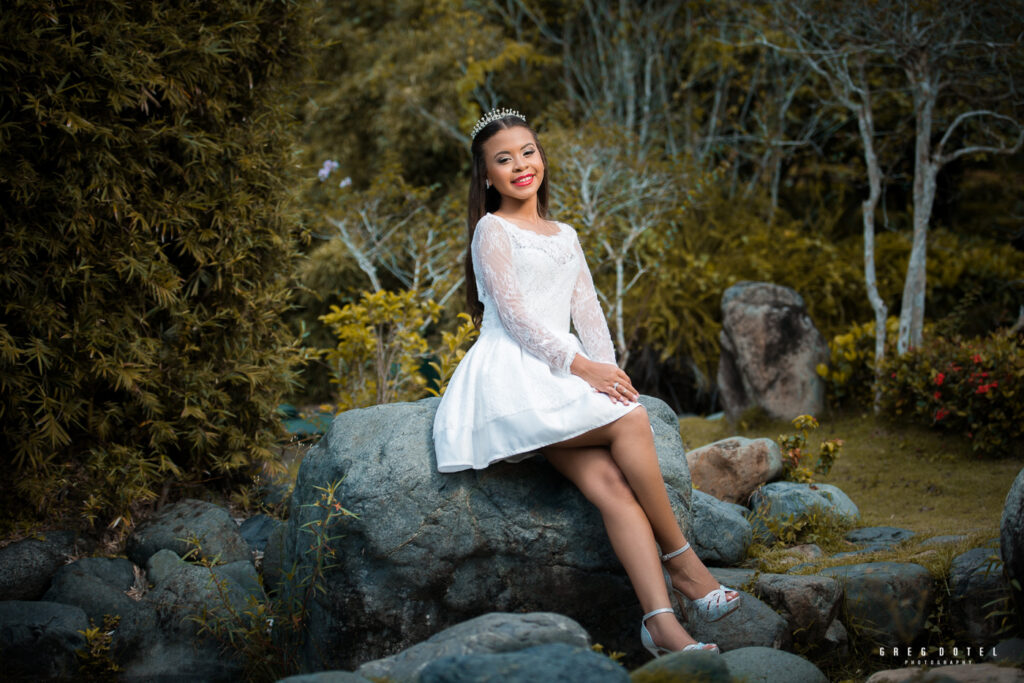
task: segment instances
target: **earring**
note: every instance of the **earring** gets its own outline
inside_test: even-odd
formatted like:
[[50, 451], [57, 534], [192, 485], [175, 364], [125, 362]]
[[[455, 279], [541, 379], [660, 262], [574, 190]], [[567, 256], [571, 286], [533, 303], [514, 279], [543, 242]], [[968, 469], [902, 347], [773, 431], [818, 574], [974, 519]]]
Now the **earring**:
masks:
[[491, 182], [488, 180], [490, 179], [485, 179], [485, 188], [488, 189], [491, 187]]

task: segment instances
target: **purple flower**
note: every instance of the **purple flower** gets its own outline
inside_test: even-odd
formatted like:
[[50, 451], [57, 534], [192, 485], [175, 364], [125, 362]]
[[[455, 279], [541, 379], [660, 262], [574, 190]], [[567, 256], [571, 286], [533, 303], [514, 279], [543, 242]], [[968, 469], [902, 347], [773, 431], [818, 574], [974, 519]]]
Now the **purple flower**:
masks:
[[324, 182], [331, 174], [335, 170], [339, 167], [339, 162], [329, 159], [324, 161], [322, 166], [318, 172], [318, 177], [321, 182]]
[[353, 183], [350, 177], [347, 176], [341, 180], [339, 184], [339, 188], [344, 188], [349, 186]]

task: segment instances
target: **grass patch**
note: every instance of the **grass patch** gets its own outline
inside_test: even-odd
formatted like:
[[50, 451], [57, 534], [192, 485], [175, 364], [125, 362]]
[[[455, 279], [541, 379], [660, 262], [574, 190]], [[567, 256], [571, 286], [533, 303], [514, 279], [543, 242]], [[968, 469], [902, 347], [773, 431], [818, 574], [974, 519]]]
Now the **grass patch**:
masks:
[[[921, 539], [933, 535], [970, 534], [976, 541], [975, 546], [999, 534], [999, 526], [1006, 495], [1024, 460], [1020, 454], [1001, 459], [980, 459], [973, 454], [968, 440], [915, 425], [902, 424], [874, 416], [869, 412], [845, 412], [820, 417], [820, 428], [810, 435], [812, 449], [820, 439], [839, 438], [845, 441], [841, 455], [828, 475], [815, 480], [840, 487], [857, 505], [862, 517], [860, 526], [897, 526], [915, 531]], [[690, 417], [680, 420], [680, 430], [687, 450], [735, 435], [751, 438], [766, 437], [773, 439], [793, 431], [790, 423], [750, 420], [731, 427], [728, 421]]]

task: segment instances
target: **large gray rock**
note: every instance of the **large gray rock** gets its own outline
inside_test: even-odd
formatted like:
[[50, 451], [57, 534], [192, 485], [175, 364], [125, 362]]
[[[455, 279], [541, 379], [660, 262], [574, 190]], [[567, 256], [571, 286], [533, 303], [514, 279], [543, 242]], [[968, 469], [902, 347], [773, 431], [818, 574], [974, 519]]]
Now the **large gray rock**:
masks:
[[367, 679], [354, 673], [340, 670], [328, 671], [307, 674], [302, 674], [286, 677], [288, 678], [280, 679], [276, 683], [373, 683]]
[[78, 607], [42, 601], [2, 601], [0, 605], [0, 659], [3, 678], [30, 680], [73, 677], [78, 671], [77, 651], [85, 647], [86, 641], [81, 632], [89, 627], [85, 613]]
[[[492, 611], [554, 611], [577, 620], [606, 647], [636, 653], [640, 648], [636, 633], [640, 614], [633, 591], [611, 548], [597, 510], [541, 457], [514, 464], [500, 463], [483, 470], [443, 474], [436, 472], [431, 426], [438, 399], [417, 402], [375, 406], [338, 415], [325, 437], [303, 459], [291, 504], [283, 566], [304, 560], [311, 536], [302, 526], [321, 520], [316, 487], [339, 481], [337, 493], [345, 507], [358, 515], [337, 529], [337, 566], [327, 571], [322, 595], [318, 593], [308, 638], [323, 655], [307, 651], [307, 667], [350, 669], [359, 663], [400, 651], [455, 623]], [[645, 397], [670, 500], [685, 534], [691, 528], [690, 497], [692, 489], [677, 422], [670, 410], [657, 409], [657, 400]]]
[[282, 521], [261, 513], [247, 519], [239, 526], [239, 531], [242, 537], [253, 551], [264, 551], [271, 537], [277, 528], [283, 525]]
[[[784, 617], [750, 593], [741, 590], [740, 607], [733, 612], [717, 621], [709, 622], [700, 615], [689, 600], [682, 600], [682, 607], [686, 616], [685, 628], [695, 639], [707, 643], [716, 643], [723, 652], [748, 647], [760, 646], [770, 648], [788, 648], [791, 644], [791, 636], [789, 627]], [[712, 571], [713, 576], [719, 578], [719, 571]], [[737, 586], [724, 584], [731, 588], [739, 590]]]
[[655, 658], [630, 674], [631, 683], [670, 683], [674, 681], [698, 681], [702, 683], [733, 683], [734, 680], [724, 659], [720, 654], [711, 652], [676, 652]]
[[806, 518], [813, 515], [830, 515], [848, 522], [853, 522], [860, 518], [859, 509], [847, 495], [836, 486], [828, 484], [813, 484], [782, 481], [768, 483], [755, 491], [750, 500], [752, 512], [750, 519], [755, 536], [774, 540], [774, 536], [764, 521], [769, 521], [779, 525], [784, 525], [798, 519]]
[[547, 644], [508, 653], [456, 655], [444, 657], [427, 665], [416, 679], [416, 683], [536, 683], [540, 681], [552, 683], [576, 683], [580, 681], [591, 683], [630, 683], [630, 676], [623, 667], [610, 659], [587, 648], [574, 647], [564, 644]]
[[856, 626], [858, 634], [870, 641], [887, 646], [909, 645], [922, 635], [934, 594], [934, 580], [925, 568], [914, 563], [873, 562], [822, 569], [819, 574], [837, 579], [844, 590], [846, 613]]
[[996, 551], [989, 548], [975, 548], [955, 557], [951, 564], [949, 581], [950, 599], [950, 615], [955, 637], [979, 645], [991, 645], [997, 642], [1002, 619], [991, 615], [995, 611], [993, 604], [1008, 597], [1008, 590], [1003, 577], [1002, 564]]
[[825, 638], [828, 630], [838, 615], [842, 591], [837, 581], [828, 577], [811, 575], [805, 576], [782, 574], [763, 574], [758, 577], [755, 590], [761, 599], [777, 611], [786, 619], [796, 644], [805, 647], [830, 647]]
[[507, 653], [538, 645], [560, 643], [576, 648], [590, 646], [589, 636], [582, 626], [567, 617], [552, 613], [513, 614], [505, 613], [491, 613], [470, 620], [441, 631], [427, 640], [389, 657], [365, 663], [355, 672], [366, 678], [405, 681], [417, 680], [421, 671], [430, 663], [443, 657]]
[[721, 352], [717, 380], [721, 398], [727, 414], [734, 419], [749, 407], [758, 406], [774, 419], [790, 420], [801, 414], [819, 415], [824, 407], [824, 381], [817, 373], [817, 365], [828, 362], [829, 354], [827, 343], [809, 317], [802, 297], [792, 289], [768, 283], [741, 282], [725, 290], [721, 303], [723, 320], [720, 335]]
[[167, 549], [183, 557], [194, 548], [184, 540], [192, 534], [200, 539], [203, 557], [216, 558], [223, 563], [253, 559], [248, 545], [241, 535], [238, 526], [225, 508], [200, 500], [186, 499], [163, 508], [151, 518], [140, 524], [129, 537], [126, 544], [126, 553], [132, 561], [141, 566], [145, 566], [150, 557], [159, 550]]
[[130, 598], [127, 593], [135, 583], [135, 566], [129, 560], [92, 557], [78, 560], [63, 567], [54, 575], [51, 586], [43, 599], [48, 601], [80, 607], [95, 626], [102, 626], [105, 614], [120, 617], [112, 642], [112, 650], [116, 661], [126, 662], [136, 656], [151, 641], [156, 624], [156, 612], [149, 604]]
[[789, 652], [763, 647], [747, 647], [724, 653], [723, 658], [735, 680], [741, 680], [747, 683], [828, 683], [828, 679], [814, 664], [799, 656]]
[[38, 600], [46, 592], [52, 576], [75, 552], [75, 535], [70, 532], [47, 532], [43, 538], [31, 538], [18, 541], [0, 549], [0, 600]]
[[717, 441], [687, 452], [686, 456], [694, 487], [722, 501], [741, 504], [746, 503], [751, 493], [760, 485], [779, 478], [783, 470], [780, 448], [776, 442], [767, 438], [750, 439], [736, 436]]
[[[1000, 550], [1005, 572], [1015, 601], [1018, 615], [1024, 615], [1024, 587], [1024, 560], [1024, 468], [1022, 468], [1012, 484], [1006, 498], [1001, 519], [1000, 534]], [[1015, 580], [1017, 587], [1012, 584]]]
[[697, 489], [693, 489], [692, 497], [693, 528], [691, 538], [696, 553], [707, 564], [723, 566], [736, 565], [743, 561], [753, 538], [753, 533], [749, 522], [744, 515], [736, 511], [735, 507]]

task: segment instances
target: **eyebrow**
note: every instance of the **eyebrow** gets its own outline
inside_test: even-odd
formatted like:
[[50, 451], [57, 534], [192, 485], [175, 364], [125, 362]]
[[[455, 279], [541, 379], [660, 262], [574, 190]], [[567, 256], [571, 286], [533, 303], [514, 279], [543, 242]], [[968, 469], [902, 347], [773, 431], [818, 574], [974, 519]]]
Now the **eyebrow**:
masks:
[[[494, 159], [502, 154], [510, 154], [510, 152], [506, 150], [502, 150], [493, 154]], [[531, 141], [521, 146], [520, 150], [524, 149], [531, 146], [535, 146], [535, 143]]]

